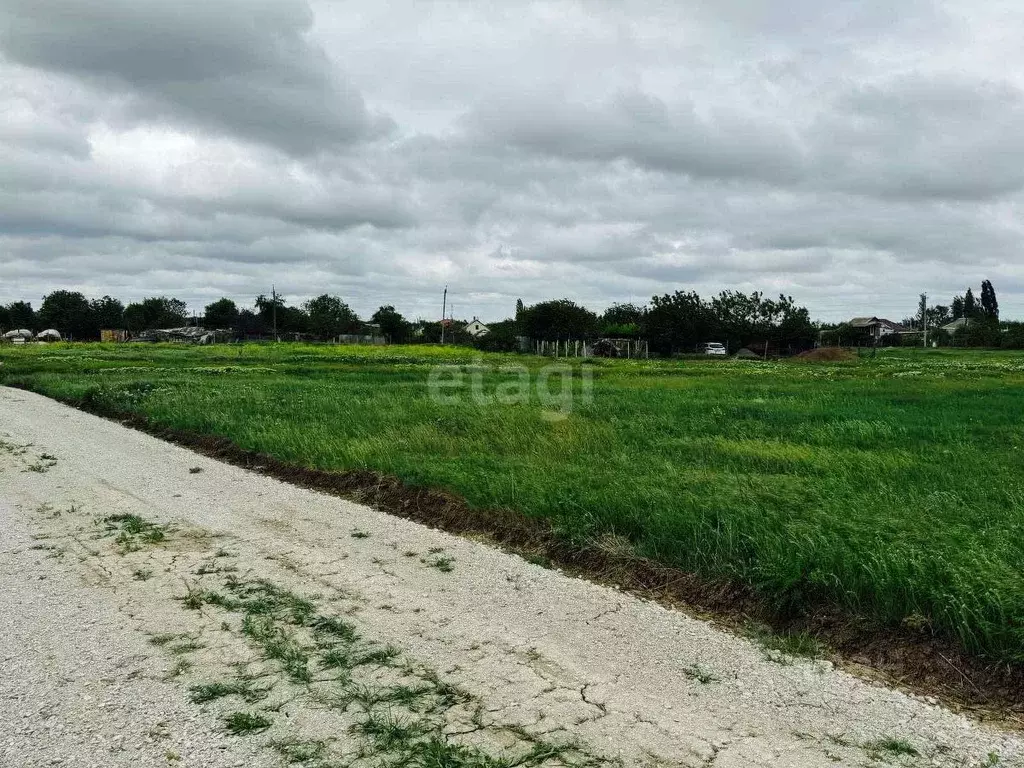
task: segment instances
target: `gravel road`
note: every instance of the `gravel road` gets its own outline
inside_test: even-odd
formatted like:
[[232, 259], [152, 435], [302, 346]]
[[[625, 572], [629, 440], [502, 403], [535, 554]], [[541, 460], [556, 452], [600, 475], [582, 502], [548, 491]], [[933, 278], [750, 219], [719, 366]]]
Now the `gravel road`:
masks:
[[505, 759], [505, 765], [615, 765], [803, 768], [842, 765], [1024, 766], [1024, 740], [973, 722], [931, 702], [856, 679], [824, 662], [785, 658], [684, 614], [537, 566], [486, 546], [218, 462], [30, 393], [0, 387], [0, 724], [0, 766], [374, 766], [403, 759], [410, 765], [488, 765], [486, 759]]

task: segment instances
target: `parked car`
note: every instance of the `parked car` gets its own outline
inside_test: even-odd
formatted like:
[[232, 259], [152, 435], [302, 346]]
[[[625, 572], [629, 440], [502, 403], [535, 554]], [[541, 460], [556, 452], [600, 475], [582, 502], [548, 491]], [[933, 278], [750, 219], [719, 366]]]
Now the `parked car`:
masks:
[[725, 356], [728, 354], [724, 345], [717, 342], [707, 342], [707, 343], [700, 345], [699, 351], [706, 355], [717, 356]]

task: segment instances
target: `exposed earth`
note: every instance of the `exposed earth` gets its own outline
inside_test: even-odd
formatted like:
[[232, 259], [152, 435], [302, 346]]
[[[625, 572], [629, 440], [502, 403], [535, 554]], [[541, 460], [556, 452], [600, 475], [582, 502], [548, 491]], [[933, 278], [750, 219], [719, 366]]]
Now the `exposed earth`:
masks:
[[946, 710], [935, 702], [861, 680], [820, 661], [791, 658], [682, 613], [548, 569], [488, 546], [219, 462], [31, 393], [0, 387], [0, 724], [0, 766], [411, 766], [615, 765], [803, 768], [844, 765], [1024, 766], [1024, 739]]

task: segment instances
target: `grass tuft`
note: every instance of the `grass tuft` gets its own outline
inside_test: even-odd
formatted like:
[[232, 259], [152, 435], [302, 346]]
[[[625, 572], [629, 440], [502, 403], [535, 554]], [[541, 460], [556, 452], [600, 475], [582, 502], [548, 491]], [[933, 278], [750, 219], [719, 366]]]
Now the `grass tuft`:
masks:
[[224, 720], [228, 731], [235, 735], [245, 735], [266, 730], [272, 725], [272, 721], [261, 714], [257, 714], [248, 712], [233, 712], [226, 716]]

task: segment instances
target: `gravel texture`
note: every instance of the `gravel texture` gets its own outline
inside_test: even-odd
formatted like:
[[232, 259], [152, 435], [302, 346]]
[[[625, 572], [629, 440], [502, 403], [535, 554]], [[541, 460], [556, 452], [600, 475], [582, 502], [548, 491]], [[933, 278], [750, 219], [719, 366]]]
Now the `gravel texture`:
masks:
[[[859, 680], [822, 662], [789, 659], [681, 613], [534, 565], [496, 549], [232, 467], [27, 392], [0, 388], [0, 723], [0, 766], [285, 765], [293, 743], [320, 750], [309, 765], [380, 764], [357, 733], [371, 708], [339, 703], [339, 678], [324, 675], [323, 649], [300, 623], [280, 630], [305, 650], [311, 675], [302, 680], [250, 642], [237, 609], [208, 601], [189, 609], [189, 595], [221, 593], [263, 580], [308, 600], [312, 610], [352, 622], [366, 648], [384, 648], [402, 660], [353, 668], [363, 689], [390, 693], [411, 680], [442, 679], [466, 693], [458, 702], [428, 708], [439, 734], [490, 754], [512, 755], [542, 743], [563, 745], [560, 757], [532, 764], [715, 766], [722, 768], [891, 765], [1024, 766], [1024, 740], [971, 721], [929, 701]], [[260, 681], [268, 690], [260, 700], [242, 701], [236, 695], [200, 703], [189, 700], [192, 685], [227, 679]], [[264, 713], [269, 729], [240, 737], [226, 733], [224, 718], [238, 710]], [[136, 515], [162, 534], [124, 533], [123, 515]]]

